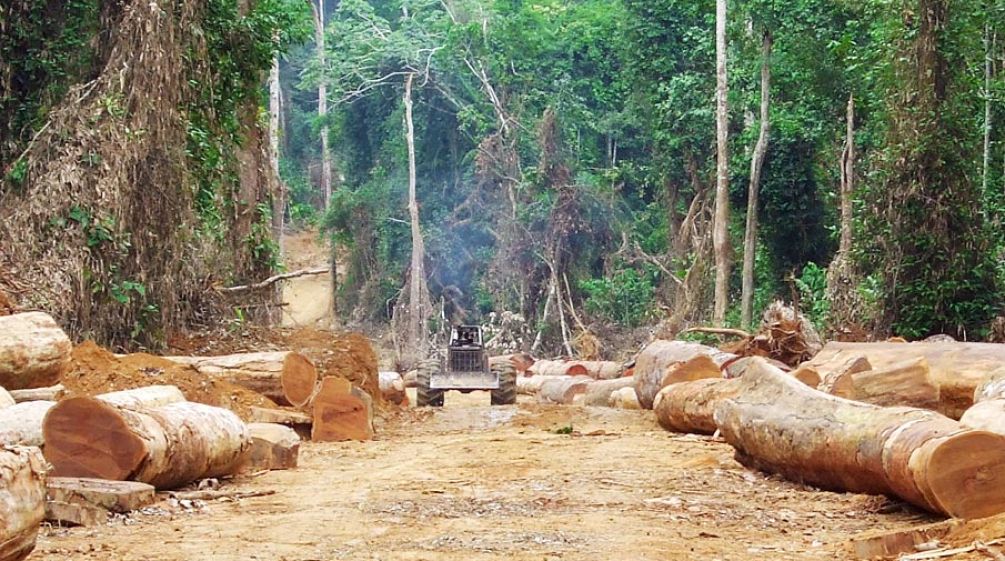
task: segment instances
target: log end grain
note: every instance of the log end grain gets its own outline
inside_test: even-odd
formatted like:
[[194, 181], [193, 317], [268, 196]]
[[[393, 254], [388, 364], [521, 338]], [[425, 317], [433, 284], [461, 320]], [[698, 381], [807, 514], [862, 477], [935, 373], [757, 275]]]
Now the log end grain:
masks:
[[927, 455], [927, 461], [923, 467], [923, 493], [931, 498], [947, 514], [955, 518], [970, 519], [982, 518], [1005, 512], [1005, 437], [983, 431], [966, 431], [946, 438], [936, 443]]
[[137, 470], [146, 458], [146, 448], [143, 440], [130, 429], [119, 410], [113, 406], [94, 398], [80, 397], [67, 399], [50, 408], [43, 424], [43, 435], [46, 443], [45, 450], [46, 459], [52, 464], [54, 476], [85, 477], [114, 480], [126, 479]]
[[283, 393], [287, 400], [295, 407], [302, 407], [308, 403], [313, 393], [318, 380], [318, 371], [311, 361], [299, 353], [291, 352], [284, 359], [280, 380]]

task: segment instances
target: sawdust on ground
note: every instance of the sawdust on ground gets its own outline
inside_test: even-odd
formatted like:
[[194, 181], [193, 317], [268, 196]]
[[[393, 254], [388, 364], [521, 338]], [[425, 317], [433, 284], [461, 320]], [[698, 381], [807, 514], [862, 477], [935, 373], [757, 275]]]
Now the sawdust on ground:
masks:
[[246, 419], [251, 407], [276, 407], [272, 401], [258, 393], [224, 381], [212, 379], [188, 366], [179, 364], [154, 355], [139, 353], [118, 357], [93, 342], [88, 341], [74, 348], [69, 369], [62, 377], [62, 384], [67, 388], [69, 396], [86, 396], [153, 385], [173, 385], [178, 387], [188, 400], [229, 409]]
[[303, 444], [300, 469], [273, 472], [227, 485], [237, 491], [276, 490], [275, 495], [206, 504], [203, 508], [180, 510], [161, 503], [163, 510], [97, 529], [47, 530], [40, 539], [34, 560], [205, 561], [287, 560], [561, 561], [652, 560], [789, 561], [847, 559], [846, 541], [864, 531], [902, 528], [934, 521], [933, 517], [881, 497], [823, 492], [745, 469], [733, 460], [731, 447], [712, 438], [670, 434], [657, 427], [650, 412], [529, 404], [489, 408], [487, 394], [478, 392], [467, 395], [449, 393], [444, 410], [406, 410], [378, 425], [378, 440], [366, 443]]

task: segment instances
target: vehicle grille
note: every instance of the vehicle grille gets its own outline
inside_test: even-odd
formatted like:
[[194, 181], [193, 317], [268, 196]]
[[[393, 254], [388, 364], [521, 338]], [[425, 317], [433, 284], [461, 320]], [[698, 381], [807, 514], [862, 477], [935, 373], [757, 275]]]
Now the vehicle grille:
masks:
[[449, 352], [449, 370], [455, 372], [479, 372], [484, 371], [483, 354], [481, 351], [466, 351], [457, 350]]

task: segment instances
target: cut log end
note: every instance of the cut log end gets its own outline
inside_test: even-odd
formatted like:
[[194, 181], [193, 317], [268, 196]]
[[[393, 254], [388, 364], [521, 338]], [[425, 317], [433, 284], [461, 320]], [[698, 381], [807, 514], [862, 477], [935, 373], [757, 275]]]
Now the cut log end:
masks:
[[294, 407], [301, 407], [307, 404], [311, 398], [318, 380], [318, 373], [316, 368], [307, 358], [300, 354], [291, 352], [284, 359], [281, 377], [281, 385], [285, 397]]
[[46, 457], [55, 469], [53, 475], [71, 477], [88, 477], [113, 480], [124, 480], [133, 474], [145, 459], [146, 453], [143, 440], [133, 433], [117, 408], [98, 399], [86, 397], [78, 397], [62, 401], [50, 409], [43, 425], [43, 434], [46, 444]]
[[929, 457], [923, 482], [927, 483], [929, 495], [944, 512], [956, 518], [971, 519], [987, 517], [1002, 512], [1005, 505], [1005, 437], [983, 431], [967, 431], [949, 437], [936, 444]]

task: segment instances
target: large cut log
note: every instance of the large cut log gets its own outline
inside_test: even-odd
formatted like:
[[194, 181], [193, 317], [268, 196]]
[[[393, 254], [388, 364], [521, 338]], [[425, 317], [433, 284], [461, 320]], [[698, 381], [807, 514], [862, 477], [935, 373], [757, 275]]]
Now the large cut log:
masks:
[[155, 499], [155, 488], [145, 483], [130, 481], [115, 481], [91, 478], [59, 477], [47, 477], [46, 484], [47, 499], [69, 504], [86, 504], [113, 512], [124, 513], [140, 509], [153, 503]]
[[636, 410], [641, 409], [634, 387], [626, 387], [612, 393], [609, 402], [610, 407], [621, 409]]
[[652, 409], [655, 396], [662, 388], [662, 381], [668, 367], [674, 363], [686, 361], [700, 355], [707, 355], [721, 368], [726, 363], [737, 358], [734, 354], [722, 352], [717, 349], [696, 343], [683, 341], [656, 340], [645, 347], [637, 356], [634, 371], [635, 389], [641, 405], [646, 409]]
[[18, 403], [30, 401], [59, 401], [66, 393], [65, 387], [61, 384], [42, 388], [15, 390], [9, 392], [14, 402]]
[[247, 353], [209, 357], [181, 356], [164, 357], [172, 361], [192, 366], [202, 374], [236, 384], [264, 395], [279, 404], [286, 405], [303, 406], [309, 401], [319, 378], [317, 370], [311, 362], [301, 354], [291, 351]]
[[159, 488], [174, 488], [202, 478], [217, 477], [234, 473], [250, 445], [246, 425], [231, 411], [198, 403], [184, 402], [140, 410], [116, 406], [96, 398], [78, 397], [61, 401], [50, 410], [43, 423], [46, 457], [54, 467], [54, 475], [145, 482]]
[[54, 406], [56, 402], [44, 401], [30, 401], [16, 404], [0, 410], [0, 444], [7, 446], [15, 445], [40, 447], [44, 445], [44, 440], [42, 428], [44, 419], [49, 410]]
[[365, 441], [373, 439], [372, 411], [369, 405], [358, 393], [353, 395], [351, 383], [346, 389], [347, 380], [334, 377], [325, 377], [311, 402], [312, 417], [313, 421], [311, 439], [316, 442]]
[[529, 395], [537, 395], [540, 391], [542, 386], [547, 382], [553, 380], [566, 380], [573, 377], [561, 375], [536, 375], [527, 377], [518, 377], [516, 382], [518, 394]]
[[593, 379], [587, 376], [573, 376], [562, 379], [550, 380], [543, 383], [538, 394], [540, 401], [561, 404], [572, 404], [576, 396], [583, 394], [587, 391], [588, 386], [593, 382]]
[[653, 410], [661, 427], [672, 432], [703, 434], [714, 434], [717, 428], [714, 418], [715, 409], [722, 400], [734, 397], [739, 389], [739, 379], [708, 378], [665, 386], [655, 397]]
[[45, 514], [45, 487], [46, 463], [39, 450], [32, 447], [0, 449], [0, 522], [0, 561], [19, 561], [27, 557], [34, 549], [38, 531]]
[[[750, 362], [755, 358], [760, 358], [786, 372], [793, 369], [784, 363], [767, 357], [760, 357], [756, 356], [751, 356], [741, 357], [730, 361], [722, 365], [722, 377], [729, 378], [737, 378], [742, 376]], [[818, 379], [816, 384], [812, 384], [814, 388], [819, 383]]]
[[270, 423], [249, 423], [248, 428], [251, 439], [251, 446], [244, 459], [242, 469], [246, 471], [277, 470], [293, 469], [297, 467], [301, 439], [292, 428], [280, 424]]
[[763, 363], [740, 378], [737, 395], [719, 402], [714, 419], [723, 437], [737, 450], [737, 459], [748, 466], [827, 489], [891, 495], [933, 512], [960, 518], [977, 518], [1005, 512], [1005, 437], [987, 432], [967, 429], [959, 423], [932, 411], [902, 407], [886, 408], [840, 398], [811, 389], [782, 372]]
[[582, 400], [582, 404], [588, 406], [602, 406], [606, 407], [610, 406], [611, 395], [615, 392], [623, 388], [630, 388], [634, 389], [634, 379], [625, 377], [627, 378], [617, 378], [610, 380], [599, 380], [589, 384]]
[[567, 375], [576, 376], [588, 376], [593, 379], [598, 380], [609, 380], [621, 377], [624, 372], [624, 366], [620, 363], [609, 361], [576, 361], [571, 363], [567, 370]]
[[407, 398], [405, 384], [400, 374], [396, 372], [379, 372], [379, 386], [381, 394], [386, 401], [399, 405], [403, 403]]
[[1005, 398], [996, 398], [982, 401], [975, 404], [965, 412], [960, 419], [960, 424], [969, 428], [991, 432], [1005, 436]]
[[939, 388], [931, 382], [927, 360], [922, 356], [888, 366], [887, 368], [866, 371], [852, 374], [851, 381], [853, 388], [852, 399], [883, 406], [905, 406], [936, 410], [939, 405]]
[[952, 418], [959, 418], [973, 403], [974, 392], [988, 374], [1005, 364], [1005, 345], [988, 343], [926, 342], [904, 343], [891, 342], [877, 343], [854, 343], [832, 342], [827, 344], [819, 354], [809, 362], [824, 369], [851, 353], [866, 356], [874, 369], [884, 369], [909, 359], [923, 357], [927, 359], [932, 383], [938, 387], [940, 401], [939, 412]]
[[871, 370], [872, 366], [866, 357], [859, 355], [846, 356], [841, 361], [824, 371], [821, 381], [817, 389], [826, 393], [840, 397], [853, 399], [855, 395], [855, 390], [853, 382], [853, 375]]
[[69, 363], [72, 345], [67, 335], [48, 314], [40, 312], [31, 312], [0, 317], [0, 387], [12, 390], [50, 386], [58, 384]]

